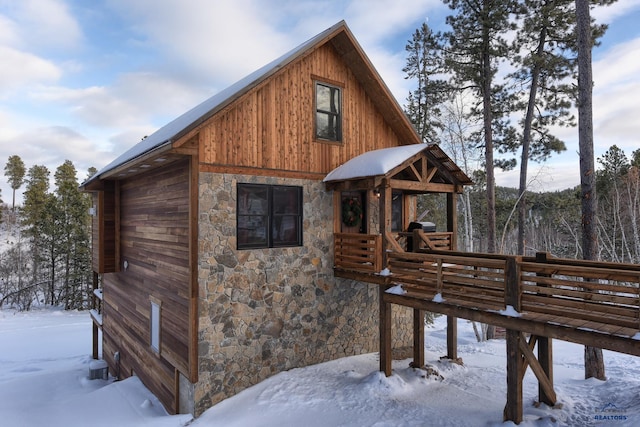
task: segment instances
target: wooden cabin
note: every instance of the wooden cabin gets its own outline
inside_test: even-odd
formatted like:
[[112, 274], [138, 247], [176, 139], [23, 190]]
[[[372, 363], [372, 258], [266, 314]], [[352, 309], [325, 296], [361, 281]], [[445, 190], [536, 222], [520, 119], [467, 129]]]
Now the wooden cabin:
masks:
[[[448, 193], [449, 220], [443, 235], [432, 234], [433, 244], [455, 246], [455, 196], [469, 180], [437, 145], [425, 145], [422, 141], [344, 22], [340, 22], [174, 120], [124, 153], [81, 186], [93, 195], [93, 267], [95, 280], [94, 357], [98, 357], [98, 336], [102, 339], [102, 356], [117, 379], [137, 375], [171, 413], [201, 413], [215, 403], [284, 370], [378, 350], [378, 288], [358, 280], [360, 273], [375, 278], [384, 267], [386, 248], [401, 250], [407, 227], [416, 217], [416, 195], [428, 192]], [[395, 347], [411, 345], [412, 313], [401, 308], [393, 313]], [[361, 170], [362, 162], [377, 167]]]

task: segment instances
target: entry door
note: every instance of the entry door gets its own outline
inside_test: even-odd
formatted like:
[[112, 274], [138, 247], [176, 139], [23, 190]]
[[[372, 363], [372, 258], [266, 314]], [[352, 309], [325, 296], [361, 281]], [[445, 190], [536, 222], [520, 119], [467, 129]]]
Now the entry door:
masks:
[[341, 197], [341, 206], [340, 211], [341, 219], [341, 232], [346, 233], [366, 233], [368, 223], [366, 209], [366, 192], [354, 191], [342, 192]]

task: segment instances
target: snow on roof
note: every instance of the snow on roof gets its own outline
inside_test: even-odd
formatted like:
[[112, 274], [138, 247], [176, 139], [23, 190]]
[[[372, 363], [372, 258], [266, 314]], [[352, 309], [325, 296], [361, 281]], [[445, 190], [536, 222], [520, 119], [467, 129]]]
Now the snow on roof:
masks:
[[384, 175], [410, 158], [428, 147], [425, 143], [408, 145], [381, 149], [370, 151], [353, 158], [332, 171], [324, 178], [323, 182], [340, 181], [375, 176]]
[[138, 143], [107, 165], [91, 178], [87, 182], [98, 178], [105, 173], [154, 150], [161, 148], [169, 144], [178, 136], [205, 120], [228, 102], [274, 73], [297, 57], [301, 53], [321, 40], [329, 34], [342, 26], [346, 27], [344, 20], [340, 22], [317, 35], [268, 64], [259, 69], [201, 103], [172, 121]]

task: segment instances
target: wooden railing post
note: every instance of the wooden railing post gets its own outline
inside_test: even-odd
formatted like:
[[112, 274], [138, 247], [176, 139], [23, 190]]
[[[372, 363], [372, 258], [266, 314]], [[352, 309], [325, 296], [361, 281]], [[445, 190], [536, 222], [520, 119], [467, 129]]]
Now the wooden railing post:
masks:
[[[522, 378], [524, 377], [524, 369], [523, 358], [520, 346], [521, 333], [517, 330], [507, 329], [506, 334], [507, 368], [507, 401], [504, 412], [504, 421], [511, 421], [518, 425], [522, 420], [523, 412]], [[520, 311], [520, 296], [521, 290], [518, 257], [510, 256], [506, 258], [504, 273], [505, 289], [505, 305], [513, 307], [516, 311]]]
[[[552, 338], [539, 336], [538, 339], [538, 360], [542, 369], [549, 380], [552, 388], [553, 386], [553, 363]], [[546, 390], [539, 381], [539, 401], [548, 405], [552, 406], [556, 404], [554, 396], [549, 396]], [[549, 253], [544, 252], [537, 252], [535, 256], [537, 263], [547, 263]], [[547, 274], [537, 273], [538, 276], [550, 276]], [[544, 286], [544, 284], [540, 284], [539, 286]]]
[[521, 290], [520, 269], [519, 262], [521, 261], [521, 257], [516, 257], [510, 256], [506, 258], [504, 275], [505, 279], [505, 306], [511, 305], [516, 311], [520, 311], [521, 307]]

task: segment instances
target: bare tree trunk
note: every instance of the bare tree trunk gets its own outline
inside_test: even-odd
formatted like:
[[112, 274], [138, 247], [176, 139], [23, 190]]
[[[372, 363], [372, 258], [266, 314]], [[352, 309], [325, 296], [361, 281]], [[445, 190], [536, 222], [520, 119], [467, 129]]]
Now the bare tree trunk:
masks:
[[[583, 259], [596, 259], [598, 251], [597, 233], [595, 217], [597, 209], [595, 178], [595, 166], [593, 145], [592, 78], [592, 65], [591, 52], [592, 48], [589, 0], [575, 0], [578, 50], [578, 83], [579, 97], [578, 102], [579, 118], [578, 122], [579, 132], [580, 165], [581, 187]], [[606, 379], [602, 350], [595, 347], [585, 346], [585, 378], [595, 377], [602, 380]]]

